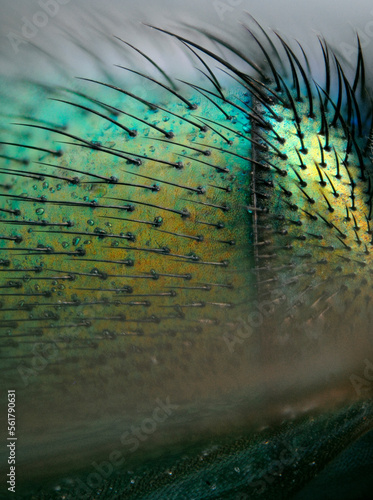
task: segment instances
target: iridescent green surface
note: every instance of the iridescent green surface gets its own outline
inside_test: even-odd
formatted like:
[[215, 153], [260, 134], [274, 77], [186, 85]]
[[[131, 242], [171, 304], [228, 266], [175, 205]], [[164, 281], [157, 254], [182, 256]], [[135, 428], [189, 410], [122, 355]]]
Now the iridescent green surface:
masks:
[[[177, 98], [155, 91], [147, 96], [165, 109], [154, 110], [122, 93], [91, 83], [93, 96], [148, 123], [123, 115], [116, 116], [84, 99], [72, 96], [71, 101], [93, 109], [137, 132], [135, 137], [102, 117], [60, 102], [47, 101], [48, 92], [38, 89], [38, 101], [48, 103], [25, 113], [28, 118], [36, 112], [37, 120], [10, 116], [9, 121], [37, 126], [11, 125], [4, 139], [2, 168], [3, 190], [1, 219], [2, 295], [2, 342], [7, 354], [3, 358], [4, 373], [17, 389], [24, 440], [19, 452], [19, 462], [27, 464], [32, 457], [37, 458], [31, 473], [38, 475], [46, 460], [64, 464], [72, 459], [60, 451], [61, 443], [45, 455], [44, 445], [54, 442], [55, 428], [77, 437], [83, 422], [87, 429], [88, 441], [107, 448], [117, 441], [123, 428], [142, 419], [154, 407], [157, 397], [170, 398], [173, 403], [195, 408], [226, 398], [231, 391], [239, 393], [247, 375], [247, 363], [257, 355], [255, 350], [243, 349], [238, 359], [228, 356], [227, 336], [241, 324], [254, 295], [251, 215], [247, 209], [250, 198], [250, 124], [244, 113], [232, 106], [230, 120], [206, 98], [191, 93], [191, 102], [198, 104], [198, 109], [191, 111]], [[198, 116], [216, 121], [221, 133], [205, 128]], [[80, 453], [89, 453], [88, 446], [79, 444], [79, 451], [73, 461], [80, 463]], [[52, 152], [43, 152], [17, 146], [12, 143], [46, 148]], [[43, 428], [43, 435], [35, 448], [35, 428]], [[105, 149], [100, 151], [84, 147], [89, 141]], [[241, 91], [232, 89], [232, 99], [245, 98]], [[98, 428], [110, 437], [91, 438]], [[40, 405], [49, 405], [50, 411], [40, 414]], [[79, 137], [82, 141], [67, 137], [64, 133]], [[39, 356], [46, 359], [45, 366], [40, 365]], [[69, 96], [58, 94], [58, 98], [71, 100]], [[164, 137], [170, 131], [175, 137]]]
[[[355, 394], [348, 376], [370, 349], [370, 325], [370, 211], [369, 157], [364, 156], [365, 179], [360, 179], [360, 152], [345, 136], [341, 119], [334, 128], [332, 104], [322, 120], [322, 105], [310, 118], [306, 100], [291, 107], [283, 89], [268, 110], [264, 105], [271, 91], [248, 80], [203, 94], [181, 85], [177, 95], [139, 77], [144, 87], [139, 100], [107, 86], [85, 81], [87, 96], [25, 83], [5, 85], [3, 114], [0, 218], [1, 354], [6, 386], [17, 389], [17, 424], [22, 440], [18, 447], [19, 491], [38, 498], [174, 498], [289, 498], [348, 445], [371, 427], [371, 407], [365, 403], [348, 406]], [[278, 475], [271, 468], [284, 441], [293, 443], [291, 460]], [[126, 91], [134, 90], [128, 73], [123, 71], [115, 84]], [[113, 461], [117, 451], [121, 457], [94, 481], [98, 463]], [[146, 422], [153, 427], [131, 447], [129, 441]], [[171, 403], [165, 419], [154, 421], [155, 411]], [[303, 144], [296, 135], [295, 109], [298, 114]], [[342, 114], [350, 127], [351, 118], [343, 105]], [[357, 141], [363, 150], [367, 141], [359, 137]], [[358, 342], [352, 334], [358, 324]], [[328, 143], [324, 128], [330, 127]], [[18, 95], [16, 104], [8, 97]]]
[[[284, 144], [275, 143], [279, 151], [287, 157], [281, 158], [270, 150], [266, 157], [274, 166], [271, 171], [260, 174], [268, 181], [273, 181], [274, 186], [260, 190], [267, 198], [257, 203], [269, 210], [269, 214], [263, 214], [258, 220], [274, 224], [267, 230], [259, 230], [260, 238], [263, 243], [258, 255], [272, 255], [260, 269], [260, 293], [277, 296], [282, 294], [287, 307], [283, 315], [283, 324], [285, 332], [290, 324], [299, 324], [299, 331], [307, 331], [319, 336], [335, 331], [340, 340], [358, 330], [361, 336], [370, 329], [371, 317], [372, 284], [371, 280], [372, 238], [371, 224], [372, 202], [370, 183], [371, 160], [366, 153], [366, 134], [362, 131], [349, 143], [342, 125], [329, 128], [327, 135], [319, 114], [309, 118], [308, 102], [296, 103], [294, 94], [294, 102], [301, 121], [298, 125], [301, 139], [295, 122], [293, 109], [284, 109], [282, 105], [273, 106], [273, 110], [285, 119], [279, 123], [267, 116], [278, 136], [285, 140]], [[329, 101], [325, 115], [327, 122], [332, 123], [336, 110]], [[282, 268], [277, 265], [278, 260], [283, 264]]]

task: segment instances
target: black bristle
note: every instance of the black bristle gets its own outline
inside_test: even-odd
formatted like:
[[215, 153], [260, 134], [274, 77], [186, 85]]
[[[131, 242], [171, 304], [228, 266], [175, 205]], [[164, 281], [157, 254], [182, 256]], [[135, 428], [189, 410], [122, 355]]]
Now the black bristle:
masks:
[[158, 85], [168, 91], [179, 99], [186, 104], [187, 108], [191, 110], [197, 109], [197, 105], [190, 102], [185, 98], [178, 92], [167, 86], [163, 84], [154, 78], [153, 78], [135, 70], [119, 65], [115, 65], [121, 69], [134, 73]]
[[116, 36], [113, 37], [127, 45], [137, 52], [153, 65], [161, 74], [165, 79], [168, 83], [172, 89], [176, 91], [176, 88], [174, 80], [168, 76], [166, 72], [151, 58], [139, 49], [121, 38]]

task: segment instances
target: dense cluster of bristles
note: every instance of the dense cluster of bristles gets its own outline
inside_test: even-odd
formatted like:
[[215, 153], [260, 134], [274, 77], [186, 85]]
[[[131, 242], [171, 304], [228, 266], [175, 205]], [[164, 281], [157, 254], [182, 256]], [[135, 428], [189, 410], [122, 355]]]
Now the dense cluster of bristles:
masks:
[[[0, 243], [1, 330], [2, 348], [8, 348], [12, 359], [32, 357], [27, 347], [38, 338], [57, 343], [75, 361], [77, 348], [89, 349], [109, 340], [119, 341], [109, 350], [121, 359], [135, 341], [141, 360], [151, 365], [159, 338], [181, 335], [185, 341], [179, 347], [185, 353], [195, 341], [221, 343], [221, 334], [234, 334], [256, 295], [276, 305], [286, 302], [279, 325], [295, 319], [302, 328], [327, 312], [352, 307], [355, 314], [366, 314], [371, 295], [372, 189], [366, 137], [372, 112], [365, 89], [362, 51], [359, 42], [357, 68], [351, 84], [341, 64], [323, 40], [320, 44], [326, 69], [326, 84], [313, 83], [307, 59], [302, 50], [306, 70], [291, 47], [277, 34], [287, 59], [289, 76], [282, 71], [284, 64], [271, 38], [257, 24], [260, 34], [249, 33], [264, 55], [265, 65], [256, 63], [224, 41], [210, 35], [211, 39], [258, 73], [254, 76], [192, 40], [161, 30], [181, 42], [201, 68], [208, 84], [182, 82], [189, 90], [182, 92], [172, 78], [144, 53], [127, 43], [161, 73], [162, 79], [120, 66], [159, 90], [156, 99], [137, 95], [123, 86], [87, 78], [80, 79], [97, 94], [70, 91], [71, 100], [58, 94], [40, 115], [13, 114], [10, 127], [1, 142]], [[211, 61], [231, 77], [229, 96], [218, 79]], [[368, 111], [363, 117], [357, 101], [366, 101]], [[40, 87], [40, 96], [45, 99], [44, 89]]]
[[[326, 81], [324, 86], [312, 81], [289, 45], [278, 35], [291, 68], [292, 86], [288, 85], [270, 62], [274, 82], [262, 94], [258, 106], [263, 112], [264, 127], [268, 130], [264, 144], [265, 150], [258, 151], [253, 167], [255, 172], [253, 209], [258, 221], [255, 241], [259, 294], [285, 303], [284, 316], [286, 327], [295, 322], [302, 331], [309, 326], [314, 332], [321, 328], [318, 319], [350, 332], [358, 320], [361, 326], [368, 321], [372, 289], [371, 272], [372, 233], [371, 229], [372, 209], [371, 163], [368, 138], [371, 126], [372, 114], [369, 97], [364, 85], [364, 64], [359, 38], [356, 72], [350, 85], [340, 62], [324, 41], [320, 41], [325, 67]], [[333, 86], [337, 86], [336, 99], [331, 98]], [[365, 104], [362, 111], [359, 106], [358, 99]], [[336, 72], [336, 83], [330, 76]]]

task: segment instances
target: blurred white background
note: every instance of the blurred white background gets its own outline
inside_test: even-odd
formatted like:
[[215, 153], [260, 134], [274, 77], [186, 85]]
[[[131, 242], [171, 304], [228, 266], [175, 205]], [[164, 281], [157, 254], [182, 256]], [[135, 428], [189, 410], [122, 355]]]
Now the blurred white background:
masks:
[[[277, 29], [289, 39], [297, 38], [312, 57], [320, 57], [316, 35], [321, 34], [338, 51], [343, 53], [346, 58], [353, 62], [356, 31], [359, 32], [366, 55], [368, 70], [372, 66], [369, 62], [370, 54], [373, 58], [373, 4], [368, 0], [349, 1], [325, 0], [144, 0], [108, 0], [104, 2], [97, 0], [10, 0], [0, 0], [1, 73], [25, 72], [30, 73], [40, 70], [35, 66], [41, 53], [46, 51], [57, 64], [61, 59], [74, 68], [82, 69], [90, 63], [70, 41], [66, 31], [72, 32], [79, 43], [110, 65], [119, 60], [112, 56], [116, 48], [98, 35], [100, 30], [107, 35], [115, 34], [138, 45], [157, 57], [164, 65], [179, 64], [179, 56], [173, 60], [169, 50], [163, 62], [159, 44], [165, 41], [150, 30], [144, 29], [140, 23], [145, 22], [168, 28], [174, 28], [182, 23], [207, 28], [221, 34], [228, 40], [238, 40], [250, 52], [247, 43], [250, 39], [238, 23], [249, 21], [244, 11], [250, 12], [265, 28]], [[171, 44], [168, 38], [166, 44]]]

